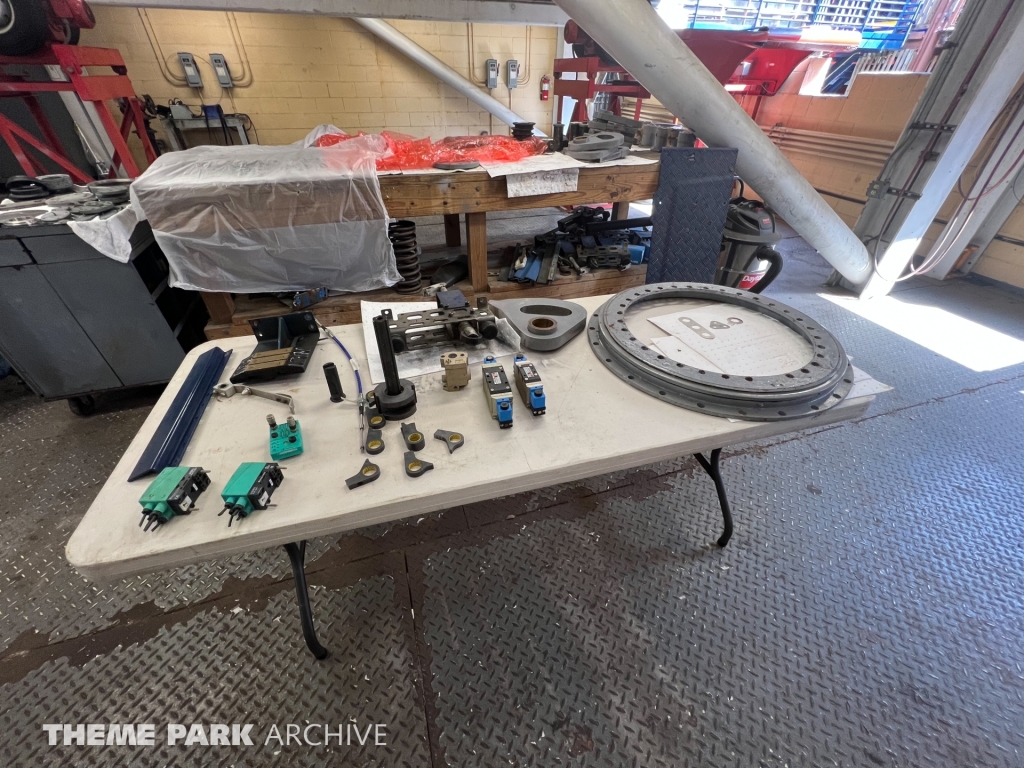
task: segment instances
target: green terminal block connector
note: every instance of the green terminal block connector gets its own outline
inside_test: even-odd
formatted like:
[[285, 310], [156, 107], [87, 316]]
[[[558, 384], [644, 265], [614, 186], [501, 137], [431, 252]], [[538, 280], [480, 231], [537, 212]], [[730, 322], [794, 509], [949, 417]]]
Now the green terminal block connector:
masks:
[[270, 453], [273, 460], [277, 461], [303, 454], [303, 441], [300, 423], [293, 416], [289, 416], [286, 422], [279, 424], [272, 414], [268, 414], [267, 419], [270, 430]]
[[283, 480], [283, 472], [277, 463], [248, 462], [241, 464], [228, 481], [221, 494], [225, 505], [219, 515], [230, 513], [229, 528], [235, 519], [244, 519], [256, 510], [266, 509], [274, 492]]
[[208, 488], [210, 481], [208, 474], [200, 467], [179, 466], [166, 468], [154, 479], [140, 499], [142, 507], [142, 518], [139, 523], [145, 531], [156, 530], [159, 526], [168, 522], [175, 516], [190, 514], [201, 494]]

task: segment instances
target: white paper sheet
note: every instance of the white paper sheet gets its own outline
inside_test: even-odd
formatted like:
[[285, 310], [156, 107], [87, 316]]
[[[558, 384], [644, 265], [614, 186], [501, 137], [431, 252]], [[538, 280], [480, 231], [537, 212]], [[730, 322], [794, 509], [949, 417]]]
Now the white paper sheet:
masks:
[[671, 360], [695, 368], [719, 373], [725, 372], [713, 362], [672, 335], [666, 337], [652, 338], [650, 344], [660, 353]]
[[516, 162], [494, 162], [486, 161], [481, 163], [491, 178], [513, 174], [519, 174], [532, 173], [538, 171], [549, 171], [570, 168], [579, 168], [588, 165], [561, 153], [548, 153], [543, 155], [535, 155]]
[[733, 375], [752, 376], [774, 375], [791, 371], [807, 363], [813, 356], [813, 349], [804, 339], [774, 319], [744, 308], [716, 303], [650, 318], [650, 322], [671, 335], [666, 338], [652, 339], [652, 343], [668, 358], [684, 364]]
[[510, 174], [506, 176], [507, 194], [508, 198], [514, 198], [545, 194], [577, 191], [579, 168], [565, 168], [549, 171], [540, 171], [522, 174]]
[[[486, 355], [503, 356], [514, 354], [520, 350], [520, 338], [503, 317], [497, 320], [499, 337], [475, 346], [460, 344], [433, 347], [400, 353], [396, 356], [399, 375], [403, 378], [410, 378], [441, 371], [440, 356], [448, 351], [462, 351], [467, 352], [470, 364], [481, 363]], [[372, 323], [372, 318], [379, 315], [383, 309], [389, 309], [395, 314], [434, 310], [437, 306], [436, 302], [377, 302], [361, 301], [361, 317], [368, 362], [370, 381], [375, 384], [384, 382], [384, 376]]]

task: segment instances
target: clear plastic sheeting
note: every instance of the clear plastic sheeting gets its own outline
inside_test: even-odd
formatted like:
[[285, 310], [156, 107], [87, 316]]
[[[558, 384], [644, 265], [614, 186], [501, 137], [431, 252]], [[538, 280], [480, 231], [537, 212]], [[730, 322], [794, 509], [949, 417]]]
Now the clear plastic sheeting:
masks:
[[170, 266], [170, 286], [218, 292], [264, 292], [303, 290], [322, 287], [340, 291], [364, 291], [389, 286], [400, 280], [387, 230], [388, 218], [376, 176], [375, 159], [388, 148], [381, 136], [363, 136], [328, 149], [287, 146], [204, 146], [163, 155], [131, 186], [132, 202], [140, 218], [147, 218]]
[[313, 147], [318, 146], [318, 141], [321, 137], [326, 135], [337, 136], [349, 136], [345, 131], [331, 124], [319, 124], [302, 139], [291, 144], [291, 146], [298, 147]]

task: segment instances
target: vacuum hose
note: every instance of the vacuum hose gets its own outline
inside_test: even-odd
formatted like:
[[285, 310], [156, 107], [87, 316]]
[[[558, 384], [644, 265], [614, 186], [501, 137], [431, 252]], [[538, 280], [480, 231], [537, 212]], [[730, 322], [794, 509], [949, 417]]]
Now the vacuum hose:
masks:
[[759, 294], [772, 283], [773, 280], [781, 273], [783, 266], [783, 259], [781, 254], [769, 245], [762, 245], [755, 253], [751, 263], [755, 265], [758, 259], [768, 261], [770, 265], [767, 271], [749, 291]]

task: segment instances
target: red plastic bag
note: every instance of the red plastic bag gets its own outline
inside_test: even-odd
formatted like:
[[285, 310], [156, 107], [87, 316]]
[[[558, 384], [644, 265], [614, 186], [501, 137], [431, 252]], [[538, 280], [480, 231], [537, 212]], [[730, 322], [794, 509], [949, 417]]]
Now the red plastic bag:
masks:
[[360, 132], [356, 135], [334, 134], [333, 133], [321, 135], [316, 141], [315, 146], [321, 148], [333, 146], [345, 141], [361, 136], [366, 135], [364, 132]]
[[430, 138], [416, 139], [411, 136], [385, 131], [381, 133], [388, 145], [388, 153], [377, 160], [377, 170], [384, 170], [420, 169], [432, 167], [434, 161], [434, 146]]
[[547, 143], [542, 139], [533, 137], [523, 142], [507, 136], [470, 136], [448, 137], [434, 143], [429, 138], [419, 139], [386, 131], [382, 134], [388, 144], [389, 152], [377, 160], [377, 170], [409, 170], [430, 168], [437, 163], [449, 163], [466, 162], [474, 160], [482, 162], [514, 162], [536, 154], [542, 154], [547, 148]]
[[467, 160], [477, 160], [483, 162], [515, 162], [536, 154], [541, 154], [547, 150], [547, 143], [542, 139], [533, 137], [523, 142], [507, 136], [489, 136], [471, 136], [449, 137], [437, 142], [437, 158], [434, 162], [459, 162]]

